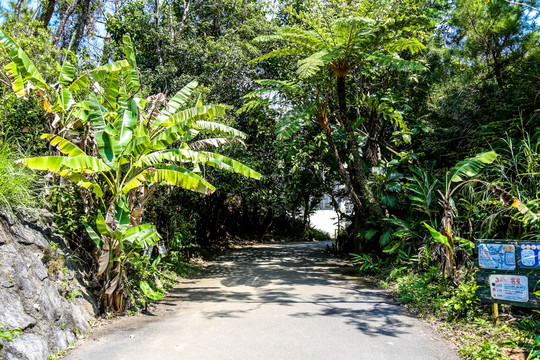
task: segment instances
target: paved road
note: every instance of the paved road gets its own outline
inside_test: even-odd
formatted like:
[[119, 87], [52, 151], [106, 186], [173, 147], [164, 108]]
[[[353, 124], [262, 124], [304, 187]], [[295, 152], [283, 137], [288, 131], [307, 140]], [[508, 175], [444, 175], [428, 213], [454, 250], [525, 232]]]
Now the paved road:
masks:
[[67, 359], [78, 360], [104, 359], [217, 360], [233, 359], [282, 360], [292, 359], [327, 360], [350, 359], [366, 360], [391, 359], [433, 359], [458, 360], [456, 352], [425, 324], [412, 316], [386, 296], [384, 292], [347, 275], [351, 267], [323, 253], [325, 243], [291, 243], [287, 244], [258, 246], [236, 251], [222, 258], [199, 278], [185, 281], [173, 289], [161, 303], [155, 315], [125, 318], [97, 330], [68, 354]]

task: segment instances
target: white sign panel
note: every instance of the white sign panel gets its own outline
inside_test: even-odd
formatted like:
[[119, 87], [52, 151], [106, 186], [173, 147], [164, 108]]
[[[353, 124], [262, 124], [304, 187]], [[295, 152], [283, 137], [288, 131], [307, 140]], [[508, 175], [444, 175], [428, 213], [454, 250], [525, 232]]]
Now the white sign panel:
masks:
[[504, 244], [495, 244], [483, 243], [478, 246], [478, 256], [479, 266], [486, 269], [513, 270], [516, 268], [516, 254], [514, 245]]
[[529, 298], [528, 283], [528, 279], [526, 276], [512, 275], [490, 275], [489, 280], [491, 292], [491, 297], [494, 299], [521, 302], [528, 302]]

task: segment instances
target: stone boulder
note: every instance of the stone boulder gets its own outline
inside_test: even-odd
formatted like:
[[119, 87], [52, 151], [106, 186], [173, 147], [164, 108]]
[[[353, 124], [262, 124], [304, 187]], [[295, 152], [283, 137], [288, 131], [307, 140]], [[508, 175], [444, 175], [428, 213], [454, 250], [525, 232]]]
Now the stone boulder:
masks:
[[[86, 333], [90, 328], [89, 322], [95, 314], [96, 307], [91, 295], [78, 282], [71, 261], [70, 268], [61, 269], [62, 276], [51, 276], [51, 269], [45, 266], [43, 256], [46, 249], [50, 248], [48, 235], [50, 230], [41, 230], [31, 224], [23, 224], [4, 214], [0, 214], [0, 323], [8, 330], [20, 328], [23, 333], [12, 342], [2, 341], [3, 348], [0, 352], [0, 358], [11, 360], [48, 360], [51, 354], [62, 351], [75, 341], [78, 335]], [[65, 297], [66, 293], [63, 289], [73, 288], [84, 295], [74, 299], [77, 304], [83, 305], [84, 311]], [[67, 250], [60, 257], [68, 262], [70, 254]]]

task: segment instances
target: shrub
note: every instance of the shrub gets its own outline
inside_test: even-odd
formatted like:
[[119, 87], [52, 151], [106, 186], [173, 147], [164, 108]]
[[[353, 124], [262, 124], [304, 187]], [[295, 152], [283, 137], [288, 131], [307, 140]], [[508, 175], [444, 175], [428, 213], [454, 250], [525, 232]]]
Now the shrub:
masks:
[[12, 214], [33, 209], [39, 205], [38, 194], [36, 190], [36, 174], [23, 167], [16, 164], [15, 159], [23, 156], [15, 148], [13, 142], [9, 140], [5, 140], [0, 146], [0, 209]]

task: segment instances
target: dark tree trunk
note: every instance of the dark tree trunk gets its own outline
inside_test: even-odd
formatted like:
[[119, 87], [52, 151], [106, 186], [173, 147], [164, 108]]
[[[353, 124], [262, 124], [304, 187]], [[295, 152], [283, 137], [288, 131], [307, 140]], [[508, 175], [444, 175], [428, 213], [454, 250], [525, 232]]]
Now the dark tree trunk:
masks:
[[78, 5], [80, 0], [74, 0], [66, 9], [62, 15], [58, 27], [54, 36], [54, 45], [55, 47], [59, 47], [60, 42], [64, 33], [66, 25], [68, 20], [76, 9]]
[[305, 195], [304, 196], [304, 206], [303, 223], [304, 231], [306, 231], [308, 227], [308, 223], [310, 208], [310, 204], [309, 200], [310, 196], [311, 195], [307, 194]]
[[338, 172], [348, 189], [352, 199], [353, 203], [357, 206], [362, 207], [362, 202], [353, 184], [350, 176], [343, 164], [336, 146], [333, 140], [330, 127], [327, 120], [325, 121], [320, 118], [320, 124], [322, 127], [332, 155], [336, 161], [338, 168]]
[[376, 217], [380, 219], [384, 218], [384, 214], [380, 205], [376, 200], [370, 188], [369, 189], [367, 178], [364, 173], [364, 162], [360, 154], [360, 150], [355, 136], [355, 132], [352, 126], [351, 116], [347, 110], [346, 99], [345, 77], [341, 77], [337, 76], [337, 90], [339, 114], [339, 120], [341, 123], [346, 134], [348, 147], [352, 153], [353, 160], [352, 169], [351, 169], [354, 174], [352, 185], [357, 193], [361, 194], [362, 197], [369, 206], [371, 211], [375, 213]]
[[17, 0], [16, 5], [15, 3], [14, 14], [14, 18], [18, 21], [20, 17], [20, 13], [23, 2], [23, 0]]
[[40, 18], [41, 22], [43, 23], [43, 27], [47, 28], [51, 18], [54, 12], [54, 9], [56, 4], [56, 0], [48, 0], [47, 5], [42, 14]]
[[76, 52], [79, 47], [81, 42], [84, 35], [85, 29], [88, 23], [89, 19], [89, 12], [90, 4], [91, 0], [82, 0], [81, 9], [76, 27], [76, 31], [75, 36], [72, 47], [72, 51]]
[[504, 86], [504, 82], [502, 74], [502, 67], [500, 63], [498, 54], [493, 50], [492, 49], [491, 54], [493, 62], [493, 69], [495, 76], [496, 81], [501, 95], [501, 100], [506, 103], [506, 96]]

